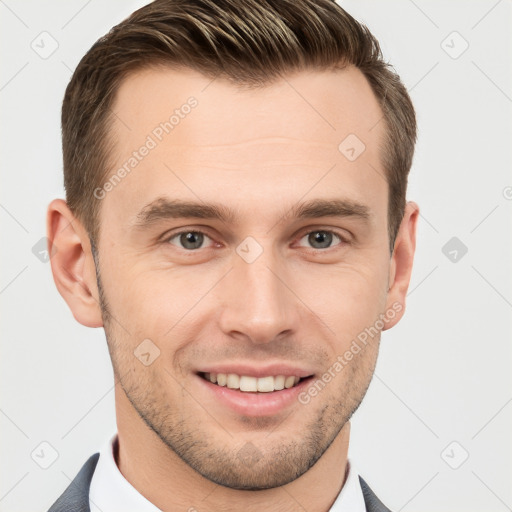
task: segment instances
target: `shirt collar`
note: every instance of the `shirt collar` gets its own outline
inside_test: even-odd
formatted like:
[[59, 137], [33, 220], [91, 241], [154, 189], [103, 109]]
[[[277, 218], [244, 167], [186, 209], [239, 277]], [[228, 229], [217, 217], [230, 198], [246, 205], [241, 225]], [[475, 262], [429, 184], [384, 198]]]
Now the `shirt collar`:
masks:
[[129, 510], [140, 512], [162, 512], [154, 505], [148, 500], [127, 481], [118, 468], [114, 456], [114, 448], [117, 443], [117, 431], [102, 447], [100, 451], [100, 456], [90, 484], [89, 502], [91, 512], [125, 512]]

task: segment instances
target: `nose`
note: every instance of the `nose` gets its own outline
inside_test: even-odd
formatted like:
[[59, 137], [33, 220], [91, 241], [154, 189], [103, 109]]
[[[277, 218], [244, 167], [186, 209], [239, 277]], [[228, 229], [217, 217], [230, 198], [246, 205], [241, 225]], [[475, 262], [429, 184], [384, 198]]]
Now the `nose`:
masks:
[[220, 327], [226, 335], [241, 339], [246, 339], [255, 344], [268, 344], [294, 332], [299, 325], [301, 303], [293, 291], [285, 262], [269, 248], [265, 248], [255, 261], [249, 262], [234, 252], [233, 257], [233, 268], [221, 283], [221, 287], [216, 291], [222, 305], [220, 317]]

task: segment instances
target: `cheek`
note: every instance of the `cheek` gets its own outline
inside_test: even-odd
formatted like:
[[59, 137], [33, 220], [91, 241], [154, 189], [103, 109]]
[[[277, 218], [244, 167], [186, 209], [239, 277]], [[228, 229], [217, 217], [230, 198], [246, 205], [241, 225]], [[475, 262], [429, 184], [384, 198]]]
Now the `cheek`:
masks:
[[140, 339], [150, 338], [159, 343], [172, 337], [176, 343], [177, 334], [197, 318], [203, 304], [208, 302], [208, 295], [213, 285], [219, 278], [211, 268], [199, 270], [190, 266], [186, 268], [154, 268], [132, 260], [132, 264], [112, 265], [105, 272], [105, 276], [109, 271], [108, 286], [105, 282], [105, 290], [111, 312], [129, 333], [133, 343]]
[[373, 263], [334, 267], [327, 269], [323, 267], [311, 268], [307, 275], [307, 281], [302, 280], [302, 286], [297, 280], [295, 288], [312, 311], [328, 324], [336, 334], [336, 343], [343, 343], [355, 336], [366, 327], [373, 324], [385, 307], [387, 292], [387, 268], [385, 260], [380, 264]]

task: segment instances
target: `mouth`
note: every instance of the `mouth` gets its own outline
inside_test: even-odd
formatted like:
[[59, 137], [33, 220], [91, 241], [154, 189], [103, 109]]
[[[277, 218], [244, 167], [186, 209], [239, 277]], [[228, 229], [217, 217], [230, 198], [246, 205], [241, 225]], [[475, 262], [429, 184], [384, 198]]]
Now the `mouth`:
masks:
[[244, 375], [240, 375], [232, 373], [217, 373], [199, 372], [199, 376], [205, 380], [220, 387], [225, 387], [232, 390], [237, 390], [244, 393], [271, 393], [296, 387], [304, 381], [312, 378], [312, 376], [304, 377], [289, 375], [272, 375], [259, 377]]
[[314, 378], [314, 374], [305, 369], [279, 364], [269, 365], [265, 368], [255, 368], [249, 365], [238, 364], [238, 374], [233, 366], [229, 367], [207, 368], [196, 372], [200, 393], [204, 393], [205, 403], [211, 404], [212, 407], [221, 407], [222, 411], [229, 410], [235, 413], [237, 417], [274, 417], [278, 419], [283, 412], [301, 406], [298, 395], [306, 389]]

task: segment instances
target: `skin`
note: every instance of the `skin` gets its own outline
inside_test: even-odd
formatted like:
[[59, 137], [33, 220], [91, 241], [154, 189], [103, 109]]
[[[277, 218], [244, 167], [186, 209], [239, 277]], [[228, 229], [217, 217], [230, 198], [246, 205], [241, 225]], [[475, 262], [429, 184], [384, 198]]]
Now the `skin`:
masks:
[[[352, 340], [398, 303], [403, 307], [381, 329], [391, 329], [402, 317], [412, 269], [419, 207], [408, 201], [392, 255], [389, 251], [387, 220], [388, 191], [378, 149], [385, 129], [380, 108], [362, 73], [353, 67], [337, 71], [301, 71], [264, 88], [242, 91], [218, 77], [214, 82], [191, 70], [148, 69], [129, 76], [120, 87], [113, 109], [121, 120], [113, 124], [112, 172], [118, 169], [155, 128], [193, 95], [199, 104], [117, 185], [102, 198], [98, 247], [99, 284], [88, 234], [61, 199], [53, 200], [48, 209], [48, 238], [58, 249], [51, 260], [55, 282], [77, 321], [88, 327], [104, 327], [116, 377], [115, 397], [119, 439], [118, 468], [130, 483], [161, 510], [237, 511], [242, 500], [247, 511], [270, 509], [278, 511], [297, 510], [297, 502], [309, 512], [329, 510], [344, 483], [351, 416], [363, 398], [372, 377], [380, 340], [380, 332], [306, 405], [296, 400], [274, 414], [262, 416], [241, 415], [207, 393], [197, 371], [204, 367], [230, 362], [259, 365], [284, 362], [320, 377], [349, 348]], [[218, 203], [233, 209], [236, 217], [227, 223], [216, 219], [166, 218], [140, 228], [136, 216], [145, 205], [161, 197]], [[343, 198], [368, 206], [368, 220], [356, 216], [301, 219], [284, 217], [296, 204], [307, 200]], [[337, 148], [349, 133], [356, 134], [367, 149], [352, 163]], [[263, 253], [250, 264], [235, 251], [248, 235], [257, 241]], [[148, 367], [133, 354], [144, 339], [150, 339], [161, 353]], [[205, 233], [200, 249], [186, 249], [176, 233], [189, 230]], [[324, 246], [307, 235], [316, 230], [336, 233]], [[240, 455], [249, 447], [259, 459], [248, 464]]]

